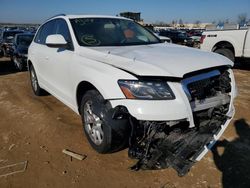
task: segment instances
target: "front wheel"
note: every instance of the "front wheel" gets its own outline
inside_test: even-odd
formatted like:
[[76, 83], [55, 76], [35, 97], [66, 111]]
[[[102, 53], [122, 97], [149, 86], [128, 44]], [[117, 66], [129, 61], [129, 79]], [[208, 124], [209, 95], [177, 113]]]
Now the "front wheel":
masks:
[[93, 149], [100, 153], [108, 153], [113, 152], [119, 150], [123, 148], [127, 142], [128, 122], [127, 120], [116, 120], [112, 119], [112, 110], [111, 106], [109, 102], [105, 101], [99, 92], [95, 90], [91, 90], [86, 92], [82, 99], [81, 106], [81, 113], [84, 129], [85, 134], [89, 142]]

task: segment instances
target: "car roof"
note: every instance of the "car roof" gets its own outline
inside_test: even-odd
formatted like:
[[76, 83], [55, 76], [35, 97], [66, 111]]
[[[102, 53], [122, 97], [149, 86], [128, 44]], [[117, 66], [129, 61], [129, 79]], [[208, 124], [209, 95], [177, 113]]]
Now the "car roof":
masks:
[[120, 19], [129, 20], [133, 20], [131, 19], [119, 16], [102, 15], [71, 15], [59, 14], [61, 15], [56, 15], [51, 18], [50, 17], [47, 21], [57, 18], [66, 18], [70, 19], [85, 18], [107, 18]]
[[108, 18], [123, 19], [130, 20], [130, 19], [123, 17], [117, 16], [103, 15], [67, 15], [66, 17], [70, 18], [68, 19], [81, 18]]

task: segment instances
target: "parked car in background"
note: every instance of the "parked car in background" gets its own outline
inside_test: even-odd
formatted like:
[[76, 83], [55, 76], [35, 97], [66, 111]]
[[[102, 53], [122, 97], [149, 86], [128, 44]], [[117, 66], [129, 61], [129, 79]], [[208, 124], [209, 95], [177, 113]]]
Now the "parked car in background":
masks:
[[198, 48], [200, 48], [200, 41], [202, 34], [201, 32], [196, 32], [191, 35], [193, 36], [189, 36], [193, 41], [193, 47]]
[[193, 39], [194, 42], [196, 42], [200, 43], [200, 41], [202, 34], [203, 33], [199, 32], [201, 33], [197, 32], [195, 33], [191, 36], [188, 36], [192, 39]]
[[28, 33], [23, 33], [19, 34], [16, 34], [14, 40], [10, 54], [11, 59], [15, 66], [19, 71], [22, 71], [26, 69], [27, 67], [27, 60], [28, 48], [32, 41], [34, 36], [34, 34]]
[[10, 56], [11, 51], [13, 43], [14, 38], [16, 34], [23, 33], [23, 31], [17, 30], [3, 30], [0, 37], [0, 51], [1, 51], [3, 56]]
[[18, 27], [14, 26], [5, 26], [3, 29], [6, 31], [14, 30], [18, 30]]
[[[0, 38], [2, 35], [3, 29], [1, 27], [0, 30]], [[0, 57], [4, 55], [3, 54], [1, 47], [0, 50]]]
[[250, 58], [250, 34], [249, 28], [244, 29], [222, 30], [218, 30], [204, 31], [201, 38], [201, 44], [200, 48], [205, 51], [209, 51], [217, 53], [227, 57], [228, 58], [232, 61], [234, 62], [236, 57], [237, 58]]
[[204, 30], [198, 29], [190, 29], [192, 30], [188, 30], [187, 33], [188, 37], [191, 37], [197, 35], [201, 35]]
[[173, 43], [178, 44], [184, 45], [192, 47], [194, 43], [193, 44], [193, 40], [189, 37], [187, 35], [185, 31], [173, 30], [165, 30], [167, 31], [163, 30], [165, 31], [160, 31], [159, 35], [162, 36], [169, 37], [172, 41]]
[[172, 42], [171, 38], [164, 36], [156, 36], [163, 42], [172, 43]]
[[91, 146], [99, 153], [109, 153], [119, 150], [128, 144], [129, 148], [128, 153], [130, 157], [139, 161], [131, 168], [135, 170], [144, 169], [158, 169], [173, 167], [181, 177], [186, 174], [194, 163], [201, 159], [221, 136], [232, 119], [235, 112], [233, 102], [236, 95], [236, 87], [232, 68], [233, 62], [220, 55], [199, 50], [176, 45], [163, 43], [153, 34], [132, 20], [124, 18], [112, 16], [74, 15], [59, 15], [48, 20], [40, 26], [29, 48], [28, 59], [28, 66], [30, 73], [31, 86], [35, 95], [40, 96], [46, 90], [81, 116], [83, 123], [83, 129]]
[[154, 32], [154, 33], [161, 41], [162, 42], [172, 43], [172, 41], [169, 37], [161, 36], [157, 33]]
[[172, 43], [172, 40], [168, 37], [164, 36], [160, 36], [158, 32], [155, 32], [153, 27], [144, 26], [144, 28], [145, 28], [151, 32], [161, 40], [161, 42], [163, 42]]

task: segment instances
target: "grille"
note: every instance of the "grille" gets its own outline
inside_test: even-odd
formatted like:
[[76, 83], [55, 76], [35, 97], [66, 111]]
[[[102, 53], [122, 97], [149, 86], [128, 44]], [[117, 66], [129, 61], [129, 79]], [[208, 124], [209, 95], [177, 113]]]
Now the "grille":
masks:
[[182, 84], [187, 95], [190, 101], [206, 99], [205, 98], [216, 96], [219, 93], [229, 93], [231, 90], [231, 81], [230, 76], [228, 71], [222, 71], [216, 70], [210, 72], [194, 76], [183, 80]]
[[188, 87], [189, 92], [193, 100], [194, 99], [204, 99], [204, 98], [213, 96], [217, 93], [216, 92], [214, 88], [216, 87], [216, 84], [218, 77], [214, 77], [212, 78], [206, 79], [197, 81], [189, 84]]

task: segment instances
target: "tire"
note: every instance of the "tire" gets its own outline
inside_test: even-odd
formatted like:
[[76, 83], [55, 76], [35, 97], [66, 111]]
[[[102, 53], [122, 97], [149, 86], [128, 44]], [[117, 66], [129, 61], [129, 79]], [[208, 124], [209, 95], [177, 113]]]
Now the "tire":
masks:
[[25, 70], [25, 68], [26, 68], [22, 62], [18, 61], [16, 56], [12, 56], [11, 59], [12, 62], [17, 70], [21, 72]]
[[83, 124], [83, 128], [86, 136], [89, 142], [93, 149], [100, 153], [109, 153], [117, 151], [123, 148], [127, 144], [128, 140], [128, 120], [116, 120], [112, 119], [113, 110], [109, 102], [105, 101], [101, 95], [97, 90], [88, 90], [84, 95], [81, 102], [80, 110]]
[[43, 96], [45, 92], [39, 85], [36, 73], [34, 68], [33, 65], [30, 65], [30, 70], [29, 68], [30, 73], [30, 77], [31, 85], [33, 91], [36, 96]]
[[225, 48], [221, 48], [214, 51], [214, 52], [224, 56], [231, 60], [233, 63], [235, 61], [235, 57], [233, 52], [229, 49]]
[[0, 58], [3, 57], [3, 51], [0, 47]]
[[5, 48], [1, 49], [3, 50], [3, 57], [7, 57], [7, 53]]

